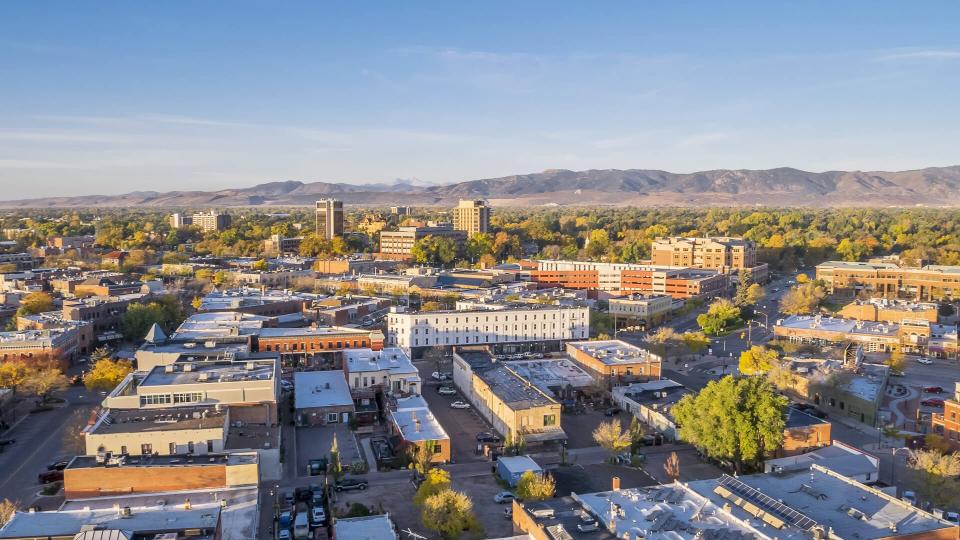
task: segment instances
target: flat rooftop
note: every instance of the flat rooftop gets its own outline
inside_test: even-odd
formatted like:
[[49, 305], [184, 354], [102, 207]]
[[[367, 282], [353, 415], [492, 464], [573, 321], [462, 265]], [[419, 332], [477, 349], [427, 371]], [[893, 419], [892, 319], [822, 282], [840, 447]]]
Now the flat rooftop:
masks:
[[528, 381], [545, 393], [554, 396], [554, 388], [563, 388], [569, 385], [575, 388], [580, 388], [590, 386], [594, 383], [593, 377], [569, 358], [552, 358], [550, 359], [512, 361], [508, 363], [509, 367], [520, 376]]
[[331, 370], [327, 371], [294, 372], [295, 396], [295, 409], [328, 407], [353, 406], [353, 400], [343, 370]]
[[345, 370], [350, 373], [356, 373], [382, 371], [390, 371], [396, 373], [409, 373], [417, 376], [418, 371], [411, 361], [409, 357], [402, 349], [395, 347], [387, 347], [380, 351], [374, 351], [368, 348], [360, 349], [350, 349], [343, 351], [343, 355]]
[[[257, 463], [257, 454], [208, 453], [201, 455], [153, 455], [129, 456], [120, 467], [125, 468], [175, 467], [216, 466], [250, 464]], [[96, 456], [77, 456], [68, 463], [67, 469], [105, 468], [104, 464], [97, 463]]]
[[608, 366], [642, 363], [659, 362], [661, 358], [647, 350], [620, 340], [603, 340], [601, 341], [591, 341], [569, 342], [568, 346], [576, 349]]
[[812, 465], [816, 464], [839, 474], [849, 477], [877, 473], [879, 466], [879, 459], [860, 450], [836, 441], [832, 445], [823, 447], [804, 454], [788, 457], [767, 460], [764, 467], [768, 470], [799, 471], [808, 470]]
[[225, 428], [226, 414], [225, 410], [217, 411], [214, 406], [194, 406], [192, 407], [181, 407], [138, 409], [110, 409], [91, 429], [91, 433], [102, 434], [159, 432], [165, 431], [210, 429]]
[[553, 404], [557, 403], [534, 386], [520, 377], [503, 364], [498, 363], [486, 368], [477, 370], [475, 374], [489, 386], [495, 395], [514, 410], [519, 410]]
[[358, 337], [370, 334], [370, 330], [364, 330], [345, 327], [303, 327], [299, 328], [264, 328], [259, 331], [259, 336], [263, 338], [284, 338], [288, 337], [293, 338], [304, 336], [327, 336], [346, 335]]
[[273, 303], [293, 301], [301, 301], [308, 302], [314, 300], [317, 296], [281, 290], [274, 290], [262, 291], [257, 288], [248, 288], [244, 287], [222, 291], [213, 291], [202, 298], [200, 311], [218, 311], [265, 305]]
[[204, 340], [219, 337], [244, 336], [257, 334], [269, 317], [237, 312], [206, 312], [192, 315], [184, 321], [170, 337], [171, 340]]
[[[809, 539], [812, 528], [817, 525], [831, 529], [837, 537], [866, 540], [885, 538], [897, 535], [916, 535], [954, 526], [897, 498], [813, 464], [809, 470], [780, 474], [759, 474], [743, 476], [736, 479], [726, 476], [716, 479], [688, 482], [689, 487], [718, 506], [730, 503], [731, 511], [737, 518], [757, 522], [757, 518], [742, 507], [747, 503], [757, 505], [776, 518], [786, 522], [786, 526], [769, 534], [782, 540], [793, 539]], [[778, 502], [789, 501], [789, 506]]]
[[598, 517], [602, 524], [612, 524], [618, 533], [634, 532], [633, 538], [659, 538], [679, 540], [709, 539], [724, 540], [748, 540], [773, 538], [773, 534], [768, 536], [747, 524], [748, 520], [739, 519], [724, 510], [723, 503], [715, 503], [680, 483], [670, 485], [573, 495], [591, 515]]
[[814, 416], [792, 407], [788, 407], [786, 415], [786, 426], [785, 424], [786, 429], [805, 427], [822, 424], [828, 424], [828, 421]]
[[397, 534], [393, 523], [388, 514], [384, 515], [337, 519], [334, 524], [334, 535], [336, 538], [353, 540], [396, 540]]
[[139, 383], [140, 387], [175, 385], [208, 384], [248, 381], [269, 381], [273, 379], [276, 367], [275, 361], [259, 359], [246, 362], [186, 362], [160, 366], [155, 366]]
[[401, 433], [404, 440], [415, 442], [420, 441], [449, 439], [448, 435], [429, 408], [405, 408], [390, 412], [392, 420]]
[[[247, 540], [257, 537], [259, 521], [257, 490], [254, 486], [214, 490], [182, 491], [69, 500], [63, 503], [59, 510], [33, 513], [17, 512], [8, 524], [0, 530], [0, 538], [46, 537], [71, 537], [80, 532], [84, 526], [96, 526], [103, 530], [127, 531], [134, 534], [133, 538], [151, 538], [162, 532], [183, 532], [189, 530], [211, 530], [210, 534], [190, 536], [198, 540], [213, 540], [218, 521], [221, 526], [220, 540]], [[130, 517], [121, 517], [115, 506], [130, 508]], [[185, 500], [190, 500], [190, 509], [185, 509]], [[221, 501], [226, 501], [225, 506], [221, 506]]]
[[865, 321], [835, 317], [830, 317], [799, 315], [793, 315], [777, 321], [777, 326], [795, 329], [806, 329], [840, 333], [853, 333], [896, 337], [900, 325], [893, 323]]

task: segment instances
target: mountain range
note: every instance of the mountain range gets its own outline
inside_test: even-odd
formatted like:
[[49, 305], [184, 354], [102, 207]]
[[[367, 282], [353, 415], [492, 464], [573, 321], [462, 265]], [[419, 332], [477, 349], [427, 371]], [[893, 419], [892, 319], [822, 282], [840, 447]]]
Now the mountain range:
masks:
[[270, 182], [249, 187], [211, 191], [138, 191], [121, 194], [42, 198], [0, 201], [1, 208], [76, 207], [181, 207], [310, 206], [319, 198], [334, 197], [352, 205], [380, 206], [401, 204], [419, 206], [454, 205], [459, 198], [485, 198], [495, 206], [604, 205], [719, 206], [748, 205], [825, 207], [878, 206], [960, 206], [960, 165], [894, 172], [832, 171], [815, 173], [789, 168], [758, 170], [734, 170], [724, 169], [687, 173], [637, 169], [576, 171], [557, 169], [534, 173], [437, 185], [424, 186], [402, 181], [392, 184], [360, 184], [289, 181]]

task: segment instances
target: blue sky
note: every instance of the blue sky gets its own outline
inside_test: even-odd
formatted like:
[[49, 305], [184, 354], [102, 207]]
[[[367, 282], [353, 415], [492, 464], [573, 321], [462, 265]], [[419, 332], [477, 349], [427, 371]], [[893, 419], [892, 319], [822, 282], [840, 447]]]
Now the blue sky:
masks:
[[37, 2], [6, 3], [0, 9], [0, 198], [158, 190], [241, 187], [274, 180], [381, 182], [399, 178], [436, 183], [532, 172], [550, 168], [651, 168], [682, 172], [715, 168], [904, 169], [960, 163], [960, 32], [960, 3], [952, 2], [298, 2]]

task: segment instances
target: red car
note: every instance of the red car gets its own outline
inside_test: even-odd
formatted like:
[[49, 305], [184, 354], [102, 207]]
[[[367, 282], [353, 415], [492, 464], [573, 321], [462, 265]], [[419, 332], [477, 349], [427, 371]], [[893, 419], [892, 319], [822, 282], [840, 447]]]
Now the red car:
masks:
[[926, 393], [936, 394], [940, 394], [944, 391], [942, 387], [938, 386], [931, 386], [929, 387], [924, 387], [923, 390]]
[[944, 400], [936, 398], [926, 399], [921, 401], [921, 405], [925, 406], [934, 407], [944, 407]]

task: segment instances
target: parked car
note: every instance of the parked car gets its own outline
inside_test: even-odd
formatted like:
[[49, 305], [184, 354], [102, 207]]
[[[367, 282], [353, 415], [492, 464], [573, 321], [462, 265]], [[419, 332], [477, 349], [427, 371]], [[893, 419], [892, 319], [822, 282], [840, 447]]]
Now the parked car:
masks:
[[38, 475], [38, 482], [41, 484], [48, 484], [53, 482], [62, 481], [64, 477], [64, 474], [62, 470], [52, 470], [43, 472]]
[[901, 497], [902, 500], [905, 501], [914, 506], [916, 506], [917, 500], [916, 495], [914, 491], [906, 490], [908, 491], [904, 491]]
[[504, 516], [506, 519], [511, 520], [512, 518], [512, 504], [511, 506], [507, 506], [504, 510]]
[[431, 378], [438, 381], [445, 381], [449, 379], [448, 373], [434, 371], [436, 372], [431, 372]]
[[294, 384], [291, 382], [287, 380], [283, 379], [281, 379], [279, 383], [282, 390], [287, 392], [295, 390], [294, 389]]
[[286, 510], [280, 514], [278, 519], [279, 523], [279, 527], [282, 529], [288, 529], [292, 526], [293, 522], [293, 514], [292, 510]]
[[278, 536], [278, 540], [291, 540], [292, 538], [291, 532], [289, 528], [285, 528], [280, 530]]
[[940, 394], [944, 392], [943, 388], [939, 386], [931, 386], [923, 388], [924, 393]]
[[463, 401], [458, 400], [451, 403], [450, 407], [457, 409], [469, 409], [471, 408], [470, 404], [467, 403]]
[[597, 531], [599, 527], [597, 520], [591, 516], [586, 514], [582, 514], [578, 520], [577, 527], [578, 531], [583, 532], [590, 532]]
[[61, 461], [56, 461], [48, 465], [47, 468], [48, 471], [60, 471], [64, 470], [67, 466], [69, 462], [65, 460], [59, 460]]
[[931, 365], [934, 363], [932, 359], [925, 357], [919, 357], [921, 358], [917, 358], [917, 362], [924, 365]]
[[339, 479], [335, 484], [335, 489], [337, 492], [353, 490], [365, 490], [368, 486], [368, 480], [357, 478], [348, 478]]
[[293, 493], [288, 491], [283, 493], [283, 498], [284, 502], [287, 506], [291, 506], [293, 505], [295, 501], [295, 497]]
[[484, 443], [497, 443], [501, 442], [500, 437], [490, 432], [481, 432], [476, 435], [477, 442]]
[[921, 401], [921, 405], [931, 407], [944, 407], [944, 400], [937, 398], [928, 398], [930, 399], [925, 399]]
[[515, 498], [515, 496], [512, 492], [506, 491], [501, 491], [494, 496], [494, 502], [500, 504], [504, 504], [512, 502]]
[[452, 387], [448, 386], [442, 386], [438, 388], [438, 393], [441, 395], [452, 396], [457, 394], [456, 390]]
[[315, 526], [323, 525], [326, 521], [325, 511], [322, 505], [313, 507], [310, 517], [310, 525]]

